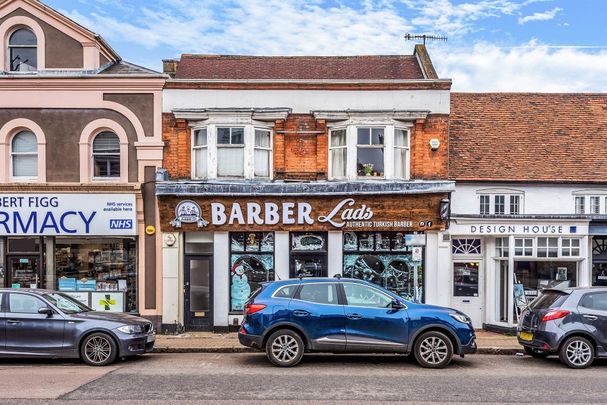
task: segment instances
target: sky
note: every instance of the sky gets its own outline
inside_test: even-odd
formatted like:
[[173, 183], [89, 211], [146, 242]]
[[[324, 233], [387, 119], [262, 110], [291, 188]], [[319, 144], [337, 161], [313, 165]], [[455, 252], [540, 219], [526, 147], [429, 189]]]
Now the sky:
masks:
[[406, 33], [423, 33], [446, 36], [448, 41], [428, 41], [427, 48], [440, 77], [453, 79], [453, 91], [533, 91], [556, 92], [607, 92], [607, 0], [304, 0], [42, 0], [47, 4], [104, 37], [125, 60], [158, 70], [162, 59], [178, 58], [181, 53], [266, 55], [324, 55], [411, 54], [415, 43], [404, 39]]

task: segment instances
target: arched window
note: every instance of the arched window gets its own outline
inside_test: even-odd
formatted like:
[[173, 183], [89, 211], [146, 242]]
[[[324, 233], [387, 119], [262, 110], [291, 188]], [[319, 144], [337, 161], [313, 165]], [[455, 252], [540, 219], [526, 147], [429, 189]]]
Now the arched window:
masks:
[[11, 143], [12, 178], [32, 179], [36, 179], [38, 175], [38, 147], [36, 135], [30, 131], [22, 131], [15, 135]]
[[36, 71], [38, 63], [37, 56], [37, 39], [34, 33], [28, 29], [24, 28], [20, 28], [13, 32], [10, 37], [8, 45], [10, 61], [10, 71], [15, 72], [27, 72]]
[[94, 138], [93, 145], [93, 154], [94, 178], [120, 178], [120, 141], [118, 136], [112, 132], [105, 131], [100, 133]]

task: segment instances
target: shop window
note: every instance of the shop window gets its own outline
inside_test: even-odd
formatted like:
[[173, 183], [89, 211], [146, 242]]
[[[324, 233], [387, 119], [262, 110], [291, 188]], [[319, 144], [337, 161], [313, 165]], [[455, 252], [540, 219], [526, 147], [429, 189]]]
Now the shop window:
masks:
[[501, 237], [503, 238], [496, 238], [495, 240], [496, 252], [496, 257], [501, 258], [505, 258], [509, 257], [509, 238], [505, 237]]
[[312, 284], [303, 284], [299, 291], [297, 299], [304, 301], [321, 304], [338, 305], [337, 288], [334, 283], [314, 283]]
[[[57, 238], [55, 250], [55, 265], [57, 277], [57, 289], [61, 291], [76, 293], [75, 297], [81, 299], [83, 294], [99, 292], [107, 292], [110, 297], [104, 304], [103, 309], [121, 312], [126, 311], [137, 311], [137, 246], [135, 238], [91, 238], [81, 239]], [[99, 303], [91, 299], [90, 306], [97, 307]]]
[[409, 157], [409, 131], [404, 129], [395, 128], [394, 133], [394, 178], [401, 179], [408, 179]]
[[28, 179], [33, 180], [37, 178], [38, 174], [38, 147], [36, 135], [30, 131], [21, 131], [13, 137], [11, 144], [11, 161], [12, 177], [16, 179]]
[[503, 195], [495, 195], [494, 198], [494, 205], [495, 203], [494, 209], [494, 213], [497, 215], [504, 215], [505, 213], [505, 196]]
[[118, 136], [112, 132], [105, 131], [98, 134], [93, 141], [93, 154], [94, 178], [120, 178], [120, 140]]
[[575, 213], [578, 214], [585, 214], [585, 196], [576, 196], [575, 199]]
[[346, 129], [336, 129], [330, 131], [329, 160], [330, 158], [330, 177], [334, 179], [342, 179], [346, 178], [347, 162], [347, 146]]
[[217, 173], [218, 177], [244, 177], [244, 128], [239, 128], [217, 127]]
[[562, 243], [561, 256], [566, 257], [576, 257], [580, 255], [580, 239], [574, 238], [563, 238]]
[[361, 177], [369, 176], [384, 177], [384, 128], [359, 128], [357, 130], [357, 175]]
[[514, 256], [525, 257], [529, 257], [533, 256], [533, 248], [534, 238], [515, 238], [515, 249]]
[[577, 286], [577, 262], [547, 261], [515, 261], [514, 265], [515, 283], [523, 285], [526, 297], [528, 302], [534, 299], [538, 296], [542, 289], [549, 288], [564, 288]]
[[480, 198], [480, 214], [483, 215], [489, 215], [490, 213], [490, 196], [488, 195], [481, 195]]
[[465, 263], [455, 262], [453, 265], [453, 296], [458, 297], [477, 297], [479, 290], [479, 268], [480, 266], [478, 262], [473, 262]]
[[[422, 263], [413, 263], [411, 248], [405, 245], [405, 233], [399, 232], [344, 232], [343, 241], [344, 251], [343, 255], [344, 267], [344, 277], [360, 279], [368, 281], [381, 286], [409, 300], [413, 300], [417, 294], [417, 298], [421, 300], [423, 296], [423, 280], [424, 272]], [[418, 266], [417, 276], [413, 273], [416, 265]]]
[[245, 302], [253, 291], [255, 291], [261, 287], [261, 283], [269, 281], [274, 281], [275, 277], [274, 264], [274, 233], [270, 232], [239, 232], [230, 234], [230, 312], [239, 312], [243, 311]]
[[481, 255], [481, 239], [453, 239], [452, 244], [452, 253], [458, 255]]
[[291, 239], [290, 254], [290, 278], [303, 277], [328, 277], [327, 247], [327, 234], [323, 232], [293, 232], [289, 234]]
[[378, 290], [365, 285], [349, 283], [343, 283], [344, 291], [347, 305], [360, 307], [381, 308], [388, 308], [392, 303], [393, 299], [390, 297], [382, 293]]
[[202, 179], [207, 177], [208, 171], [208, 147], [207, 128], [202, 128], [193, 131], [193, 141], [192, 145], [193, 150], [193, 154], [194, 178], [198, 179]]
[[537, 240], [537, 257], [558, 257], [558, 244], [559, 238], [555, 238], [539, 237]]
[[37, 69], [37, 39], [34, 33], [30, 30], [26, 28], [19, 28], [10, 35], [8, 45], [11, 72], [35, 72]]
[[592, 253], [593, 257], [592, 262], [593, 268], [592, 277], [594, 286], [607, 286], [607, 237], [595, 236], [592, 241]]
[[516, 215], [520, 214], [520, 199], [521, 199], [520, 195], [511, 195], [509, 196], [510, 208], [510, 215]]
[[269, 178], [271, 173], [272, 142], [271, 131], [260, 129], [255, 129], [255, 140], [254, 163], [254, 176], [256, 177]]

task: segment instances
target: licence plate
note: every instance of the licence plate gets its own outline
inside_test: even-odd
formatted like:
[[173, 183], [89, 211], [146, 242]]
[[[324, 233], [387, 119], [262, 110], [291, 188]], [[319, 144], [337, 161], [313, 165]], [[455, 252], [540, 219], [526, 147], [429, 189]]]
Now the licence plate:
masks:
[[520, 331], [519, 337], [521, 340], [528, 341], [532, 341], [533, 339], [533, 333], [527, 332], [522, 331], [521, 333]]
[[146, 341], [147, 343], [154, 342], [156, 337], [155, 334], [150, 334], [152, 335], [148, 335]]

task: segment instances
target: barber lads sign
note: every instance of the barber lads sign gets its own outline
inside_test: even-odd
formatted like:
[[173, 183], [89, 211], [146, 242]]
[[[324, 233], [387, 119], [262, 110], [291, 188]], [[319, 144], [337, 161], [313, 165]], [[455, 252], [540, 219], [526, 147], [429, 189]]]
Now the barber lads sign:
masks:
[[[423, 211], [428, 205], [408, 209], [403, 196], [385, 197], [380, 201], [370, 198], [344, 198], [334, 199], [310, 198], [306, 201], [292, 201], [285, 197], [269, 200], [254, 199], [250, 200], [240, 199], [228, 201], [224, 198], [212, 199], [182, 200], [175, 205], [173, 217], [168, 222], [174, 230], [176, 228], [220, 230], [247, 229], [297, 229], [304, 230], [321, 229], [325, 230], [358, 229], [398, 229], [419, 227], [419, 223], [423, 222], [422, 227], [426, 229], [434, 224], [435, 216], [423, 217], [421, 221], [411, 218], [412, 213]], [[166, 215], [166, 209], [171, 206], [165, 201], [160, 201], [161, 215]]]

